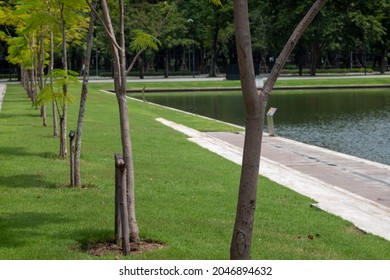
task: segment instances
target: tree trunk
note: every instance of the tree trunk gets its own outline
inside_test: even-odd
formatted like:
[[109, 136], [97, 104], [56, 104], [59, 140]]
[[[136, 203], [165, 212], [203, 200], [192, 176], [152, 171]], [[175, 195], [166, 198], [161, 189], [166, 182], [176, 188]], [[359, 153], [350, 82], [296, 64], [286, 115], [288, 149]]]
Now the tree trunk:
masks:
[[384, 50], [382, 50], [380, 62], [380, 74], [385, 74], [386, 68], [386, 58], [387, 52], [385, 48]]
[[33, 36], [31, 41], [29, 41], [30, 52], [31, 54], [31, 70], [29, 71], [30, 75], [29, 94], [32, 102], [35, 103], [36, 101], [36, 94], [37, 96], [36, 89], [36, 67], [37, 67], [35, 59], [36, 58], [34, 49], [35, 45], [35, 39]]
[[[60, 128], [60, 157], [65, 159], [67, 155], [67, 132], [66, 134], [67, 128], [67, 104], [66, 100], [67, 96], [67, 85], [63, 85], [63, 104], [61, 105]], [[67, 58], [67, 51], [66, 24], [64, 16], [64, 4], [60, 3], [61, 16], [62, 46], [62, 58], [63, 70], [67, 73], [68, 69]]]
[[261, 119], [262, 115], [261, 106], [256, 87], [250, 35], [247, 1], [243, 0], [236, 0], [234, 3], [234, 9], [236, 41], [237, 50], [240, 72], [241, 84], [247, 116], [246, 119], [246, 127], [241, 174], [237, 208], [235, 223], [231, 242], [230, 255], [231, 259], [249, 259], [256, 202], [257, 185], [259, 173], [260, 152], [262, 137], [262, 129], [263, 123]]
[[164, 61], [164, 78], [168, 78], [169, 72], [169, 50], [167, 49], [165, 50]]
[[[41, 35], [40, 47], [40, 51], [38, 54], [38, 65], [39, 87], [40, 91], [44, 88], [45, 84], [44, 83], [44, 69], [45, 49], [45, 33]], [[43, 104], [42, 106], [41, 104], [41, 114], [43, 126], [46, 127], [47, 125], [46, 105], [47, 104]]]
[[139, 77], [140, 79], [144, 79], [144, 71], [145, 73], [144, 69], [145, 71], [144, 65], [144, 61], [142, 57], [139, 57], [138, 61], [139, 69]]
[[[58, 121], [57, 114], [56, 105], [55, 101], [52, 101], [52, 106], [53, 126], [53, 137], [58, 137]], [[50, 57], [49, 74], [51, 74], [53, 73], [54, 65], [54, 43], [53, 32], [50, 32]], [[50, 83], [52, 86], [53, 82], [52, 77]]]
[[234, 0], [234, 9], [236, 42], [240, 71], [241, 84], [247, 116], [246, 128], [241, 175], [237, 208], [235, 223], [231, 242], [230, 255], [230, 259], [249, 259], [250, 255], [254, 220], [256, 204], [256, 195], [258, 182], [262, 135], [264, 120], [265, 108], [273, 87], [284, 65], [303, 32], [326, 2], [326, 0], [317, 0], [304, 18], [299, 24], [289, 39], [277, 60], [266, 83], [261, 91], [257, 92], [256, 87], [251, 44], [251, 38], [249, 26], [249, 22], [248, 5], [247, 0]]
[[218, 58], [217, 53], [217, 45], [219, 32], [219, 28], [217, 24], [214, 29], [213, 36], [212, 46], [211, 51], [211, 62], [209, 76], [212, 77], [216, 77], [217, 59]]
[[315, 76], [320, 57], [320, 48], [319, 44], [317, 40], [316, 40], [312, 42], [311, 47], [311, 59], [310, 72], [310, 76]]
[[130, 134], [130, 129], [128, 113], [127, 99], [125, 95], [121, 95], [118, 99], [121, 133], [122, 145], [123, 157], [127, 171], [126, 176], [127, 184], [127, 188], [129, 215], [129, 225], [130, 229], [131, 239], [135, 244], [133, 250], [138, 250], [140, 242], [138, 225], [137, 224], [135, 211], [134, 174], [134, 169], [133, 160], [131, 139]]
[[[81, 187], [81, 181], [80, 160], [81, 154], [82, 136], [83, 128], [84, 114], [86, 106], [86, 102], [88, 93], [88, 85], [90, 69], [90, 63], [93, 44], [93, 39], [94, 27], [96, 16], [91, 10], [90, 17], [89, 28], [88, 32], [87, 47], [86, 53], [84, 59], [83, 68], [84, 68], [82, 88], [80, 100], [80, 105], [79, 110], [77, 127], [76, 134], [75, 148], [74, 169], [74, 185], [77, 187]], [[97, 0], [92, 1], [92, 7], [96, 7], [97, 3]]]

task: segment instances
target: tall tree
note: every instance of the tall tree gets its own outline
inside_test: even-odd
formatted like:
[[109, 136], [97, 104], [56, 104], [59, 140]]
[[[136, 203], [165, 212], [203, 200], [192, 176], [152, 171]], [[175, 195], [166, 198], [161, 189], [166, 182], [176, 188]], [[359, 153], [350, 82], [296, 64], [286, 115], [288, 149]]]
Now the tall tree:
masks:
[[[134, 245], [133, 250], [138, 250], [140, 245], [139, 229], [136, 219], [134, 187], [135, 189], [134, 178], [134, 170], [132, 144], [126, 92], [127, 92], [127, 75], [133, 68], [137, 60], [144, 51], [149, 48], [157, 49], [158, 45], [158, 40], [153, 36], [146, 33], [141, 30], [132, 30], [134, 36], [129, 48], [135, 54], [129, 66], [127, 66], [125, 20], [125, 4], [123, 0], [118, 1], [119, 20], [117, 28], [115, 29], [110, 12], [110, 8], [106, 0], [100, 0], [100, 6], [102, 13], [102, 18], [88, 0], [85, 1], [95, 13], [103, 25], [105, 31], [110, 41], [111, 51], [113, 62], [114, 84], [115, 92], [117, 99], [119, 110], [119, 114], [121, 137], [123, 159], [126, 170], [126, 182], [128, 213], [128, 218], [130, 233], [130, 238]], [[165, 18], [158, 28], [157, 34], [159, 34], [167, 19], [176, 5], [176, 1], [172, 6]], [[115, 30], [119, 31], [116, 34]]]
[[[117, 39], [110, 13], [110, 10], [106, 0], [101, 0], [100, 3], [103, 16], [102, 21], [105, 30], [110, 40], [111, 50], [113, 59], [114, 75], [114, 84], [116, 96], [118, 101], [121, 136], [123, 158], [127, 172], [126, 173], [126, 179], [128, 199], [129, 215], [129, 224], [131, 237], [138, 248], [140, 242], [139, 231], [137, 221], [136, 221], [134, 193], [134, 170], [132, 150], [132, 145], [130, 135], [130, 128], [126, 95], [127, 72], [126, 65], [125, 25], [125, 20], [124, 1], [120, 0], [119, 2], [119, 40]], [[91, 5], [92, 11], [94, 9]]]
[[302, 20], [295, 29], [279, 56], [266, 83], [261, 91], [257, 91], [256, 86], [251, 43], [251, 35], [249, 25], [248, 0], [234, 0], [234, 10], [236, 37], [236, 42], [240, 71], [241, 86], [246, 110], [246, 128], [239, 193], [235, 223], [231, 242], [230, 255], [231, 259], [249, 259], [250, 257], [256, 200], [259, 172], [261, 147], [266, 104], [271, 94], [274, 85], [284, 65], [299, 39], [304, 31], [325, 4], [327, 0], [317, 0]]
[[[91, 9], [90, 15], [90, 19], [87, 40], [87, 45], [83, 63], [83, 78], [78, 118], [77, 128], [76, 132], [75, 149], [73, 174], [71, 184], [73, 186], [81, 187], [81, 168], [80, 164], [81, 150], [83, 129], [84, 115], [85, 110], [86, 106], [86, 102], [88, 93], [88, 88], [90, 65], [91, 55], [92, 51], [94, 34], [94, 26], [96, 17], [95, 13]], [[95, 10], [98, 0], [93, 0], [91, 5]]]

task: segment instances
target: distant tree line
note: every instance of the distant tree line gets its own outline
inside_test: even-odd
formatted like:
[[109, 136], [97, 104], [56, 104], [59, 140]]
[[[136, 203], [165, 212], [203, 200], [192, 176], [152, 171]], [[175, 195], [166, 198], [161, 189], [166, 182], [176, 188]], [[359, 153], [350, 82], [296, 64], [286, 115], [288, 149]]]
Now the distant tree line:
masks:
[[[321, 12], [303, 36], [300, 42], [291, 55], [284, 71], [289, 72], [314, 75], [319, 71], [334, 69], [369, 71], [374, 70], [383, 73], [388, 70], [388, 52], [390, 40], [390, 2], [385, 0], [368, 1], [358, 0], [347, 1], [331, 0]], [[159, 36], [159, 51], [150, 49], [144, 52], [138, 61], [132, 74], [141, 76], [148, 75], [202, 74], [217, 75], [225, 72], [228, 64], [237, 64], [233, 23], [233, 0], [222, 0], [222, 7], [205, 0], [187, 0], [178, 2], [177, 8], [172, 13], [166, 27]], [[254, 61], [260, 73], [269, 72], [283, 44], [305, 11], [312, 5], [313, 1], [307, 0], [297, 2], [292, 0], [279, 1], [271, 0], [253, 0], [249, 2], [250, 22], [253, 36], [252, 40]], [[141, 30], [147, 33], [152, 33], [160, 23], [173, 1], [151, 0], [126, 0], [127, 29], [132, 30]], [[95, 31], [95, 38], [91, 61], [91, 75], [111, 76], [113, 71], [110, 49], [104, 30], [98, 22]], [[69, 69], [78, 72], [82, 72], [83, 56], [86, 45], [70, 44], [68, 52]], [[7, 44], [3, 42], [0, 46], [0, 60], [8, 55]], [[129, 62], [135, 54], [129, 48], [127, 53]], [[136, 34], [128, 33], [125, 38], [130, 42]], [[2, 1], [4, 5], [10, 5], [17, 1]], [[9, 68], [5, 63], [0, 61], [1, 68]], [[0, 30], [4, 31], [4, 25], [0, 25]], [[113, 18], [117, 12], [113, 9]], [[56, 63], [62, 63], [59, 58]]]

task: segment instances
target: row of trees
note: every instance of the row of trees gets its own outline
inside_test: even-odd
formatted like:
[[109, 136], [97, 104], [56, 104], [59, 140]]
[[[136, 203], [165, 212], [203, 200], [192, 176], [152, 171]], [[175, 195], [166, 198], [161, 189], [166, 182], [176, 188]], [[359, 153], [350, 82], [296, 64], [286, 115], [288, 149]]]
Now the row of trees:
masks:
[[[301, 72], [303, 68], [310, 68], [310, 75], [315, 75], [318, 68], [339, 68], [364, 67], [376, 68], [384, 72], [387, 66], [387, 52], [390, 42], [390, 3], [385, 0], [371, 1], [355, 0], [346, 2], [337, 0], [332, 0], [322, 11], [306, 32], [299, 44], [290, 57], [290, 64], [295, 64]], [[142, 78], [144, 72], [164, 72], [165, 77], [174, 72], [186, 72], [207, 73], [214, 77], [219, 72], [225, 72], [227, 64], [237, 64], [233, 23], [233, 0], [221, 0], [222, 5], [215, 5], [210, 1], [187, 0], [178, 2], [177, 8], [171, 15], [166, 27], [159, 36], [160, 44], [158, 51], [149, 49], [142, 55], [135, 66]], [[282, 46], [298, 20], [311, 4], [311, 0], [291, 1], [254, 0], [249, 2], [250, 26], [254, 35], [252, 40], [255, 64], [259, 66], [261, 72], [269, 72]], [[137, 29], [152, 35], [173, 1], [153, 0], [126, 1], [126, 28], [132, 30]], [[112, 75], [113, 69], [111, 51], [107, 44], [107, 36], [99, 21], [96, 26], [92, 65], [92, 69], [102, 74]], [[82, 72], [82, 56], [86, 46], [75, 44], [70, 45], [68, 58], [69, 68], [77, 72]], [[135, 35], [132, 31], [124, 36], [129, 43]], [[134, 55], [128, 44], [128, 60]], [[3, 3], [19, 3], [24, 1], [3, 1]], [[118, 18], [117, 11], [113, 11], [114, 18]], [[73, 35], [81, 34], [76, 31]], [[31, 1], [34, 6], [36, 1]]]
[[[282, 9], [274, 10], [270, 8], [274, 2], [287, 8], [299, 7], [303, 10], [295, 15], [304, 20], [299, 23], [285, 45], [279, 56], [276, 60], [269, 78], [261, 91], [257, 92], [255, 80], [253, 52], [251, 41], [262, 50], [268, 44], [254, 36], [266, 36], [266, 29], [255, 30], [252, 21], [252, 34], [250, 28], [250, 11], [247, 0], [235, 0], [233, 9], [229, 0], [189, 1], [175, 1], [170, 3], [159, 1], [132, 1], [131, 5], [123, 0], [114, 1], [100, 0], [85, 1], [73, 0], [19, 0], [19, 1], [1, 1], [0, 23], [4, 28], [0, 35], [9, 45], [9, 60], [21, 66], [27, 92], [36, 106], [40, 106], [45, 125], [44, 109], [45, 102], [50, 99], [57, 110], [60, 118], [60, 156], [65, 158], [67, 154], [66, 145], [66, 123], [67, 103], [70, 98], [67, 87], [74, 79], [68, 69], [68, 44], [88, 41], [82, 45], [87, 46], [83, 61], [84, 75], [80, 105], [79, 126], [84, 112], [87, 90], [89, 64], [92, 46], [94, 19], [99, 18], [100, 28], [105, 33], [98, 33], [98, 27], [94, 35], [104, 37], [109, 46], [112, 63], [115, 91], [118, 103], [123, 159], [126, 177], [123, 184], [123, 191], [127, 196], [128, 220], [122, 222], [130, 231], [123, 243], [128, 245], [131, 237], [137, 250], [140, 240], [135, 212], [134, 185], [134, 172], [128, 111], [126, 96], [126, 77], [145, 52], [151, 49], [157, 50], [159, 45], [170, 50], [166, 34], [174, 34], [176, 20], [185, 18], [184, 7], [192, 11], [199, 7], [197, 17], [204, 6], [212, 9], [209, 15], [212, 19], [211, 56], [216, 61], [219, 52], [218, 43], [224, 30], [229, 30], [229, 13], [234, 10], [237, 55], [231, 50], [231, 55], [240, 65], [240, 76], [247, 116], [245, 143], [236, 218], [231, 245], [231, 259], [249, 259], [256, 204], [260, 156], [265, 109], [273, 87], [288, 58], [304, 32], [325, 4], [327, 0], [317, 0], [306, 15], [306, 11], [312, 5], [302, 5], [287, 1], [250, 1], [263, 4], [261, 13], [269, 12], [258, 17], [267, 27], [266, 18], [279, 17]], [[316, 45], [324, 28], [320, 28], [321, 19], [326, 16], [324, 10], [306, 36], [315, 33], [310, 43]], [[370, 37], [380, 40], [386, 33], [382, 24]], [[136, 29], [134, 19], [146, 22], [145, 29]], [[55, 58], [61, 58], [61, 69], [54, 70]], [[364, 6], [365, 1], [353, 1], [343, 7], [354, 7], [357, 2]], [[380, 22], [382, 16], [368, 21], [371, 25]], [[195, 41], [195, 23], [199, 19], [193, 19], [193, 45]], [[380, 8], [375, 4], [382, 3], [384, 8], [385, 1], [378, 1], [370, 8]], [[81, 40], [87, 29], [89, 25], [87, 40]], [[211, 63], [211, 74], [217, 67], [216, 63]], [[333, 1], [330, 10], [338, 5], [338, 1]], [[282, 19], [293, 16], [290, 11]], [[75, 137], [81, 137], [79, 127]], [[152, 9], [144, 9], [145, 5], [151, 5]], [[299, 49], [305, 49], [303, 40]], [[169, 63], [169, 52], [165, 62]], [[278, 41], [274, 39], [273, 44], [277, 45]], [[260, 52], [260, 59], [265, 55]], [[127, 253], [131, 248], [124, 248]], [[138, 13], [143, 15], [137, 18]]]
[[[329, 68], [374, 67], [384, 72], [387, 66], [387, 52], [390, 42], [389, 30], [390, 26], [390, 6], [387, 0], [369, 1], [358, 0], [346, 1], [332, 0], [322, 11], [303, 36], [299, 44], [290, 57], [289, 63], [295, 65], [300, 69], [309, 67], [311, 75], [315, 75], [318, 68]], [[159, 51], [148, 50], [144, 53], [136, 66], [142, 76], [145, 71], [150, 73], [163, 71], [167, 77], [172, 72], [192, 72], [194, 64], [196, 73], [207, 73], [212, 76], [225, 71], [228, 64], [237, 64], [233, 23], [233, 0], [222, 0], [222, 6], [218, 6], [198, 0], [179, 1], [179, 3], [166, 28], [161, 34]], [[298, 20], [313, 2], [308, 0], [298, 2], [292, 1], [253, 0], [249, 2], [250, 24], [253, 35], [253, 49], [255, 64], [260, 66], [260, 72], [269, 72], [281, 48]], [[130, 1], [126, 7], [129, 12], [125, 15], [128, 28], [137, 28], [151, 34], [161, 20], [162, 10], [167, 9], [168, 1], [153, 1]], [[111, 61], [110, 49], [105, 44], [107, 38], [102, 28], [98, 27], [96, 33], [93, 68], [111, 75], [113, 67]], [[71, 64], [73, 70], [79, 71], [81, 67], [78, 47], [71, 50]], [[131, 40], [133, 34], [126, 34], [126, 39]]]

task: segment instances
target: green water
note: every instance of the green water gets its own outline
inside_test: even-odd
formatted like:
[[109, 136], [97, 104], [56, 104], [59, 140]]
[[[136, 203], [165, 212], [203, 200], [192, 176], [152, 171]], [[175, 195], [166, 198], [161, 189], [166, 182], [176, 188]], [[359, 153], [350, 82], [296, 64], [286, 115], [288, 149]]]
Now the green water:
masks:
[[[274, 117], [275, 128], [277, 135], [359, 157], [386, 164], [390, 164], [390, 90], [353, 90], [309, 92], [305, 91], [273, 92], [267, 107], [276, 107], [277, 111]], [[147, 94], [146, 99], [151, 102], [206, 116], [235, 124], [245, 126], [245, 112], [242, 98], [240, 93], [201, 93]]]

